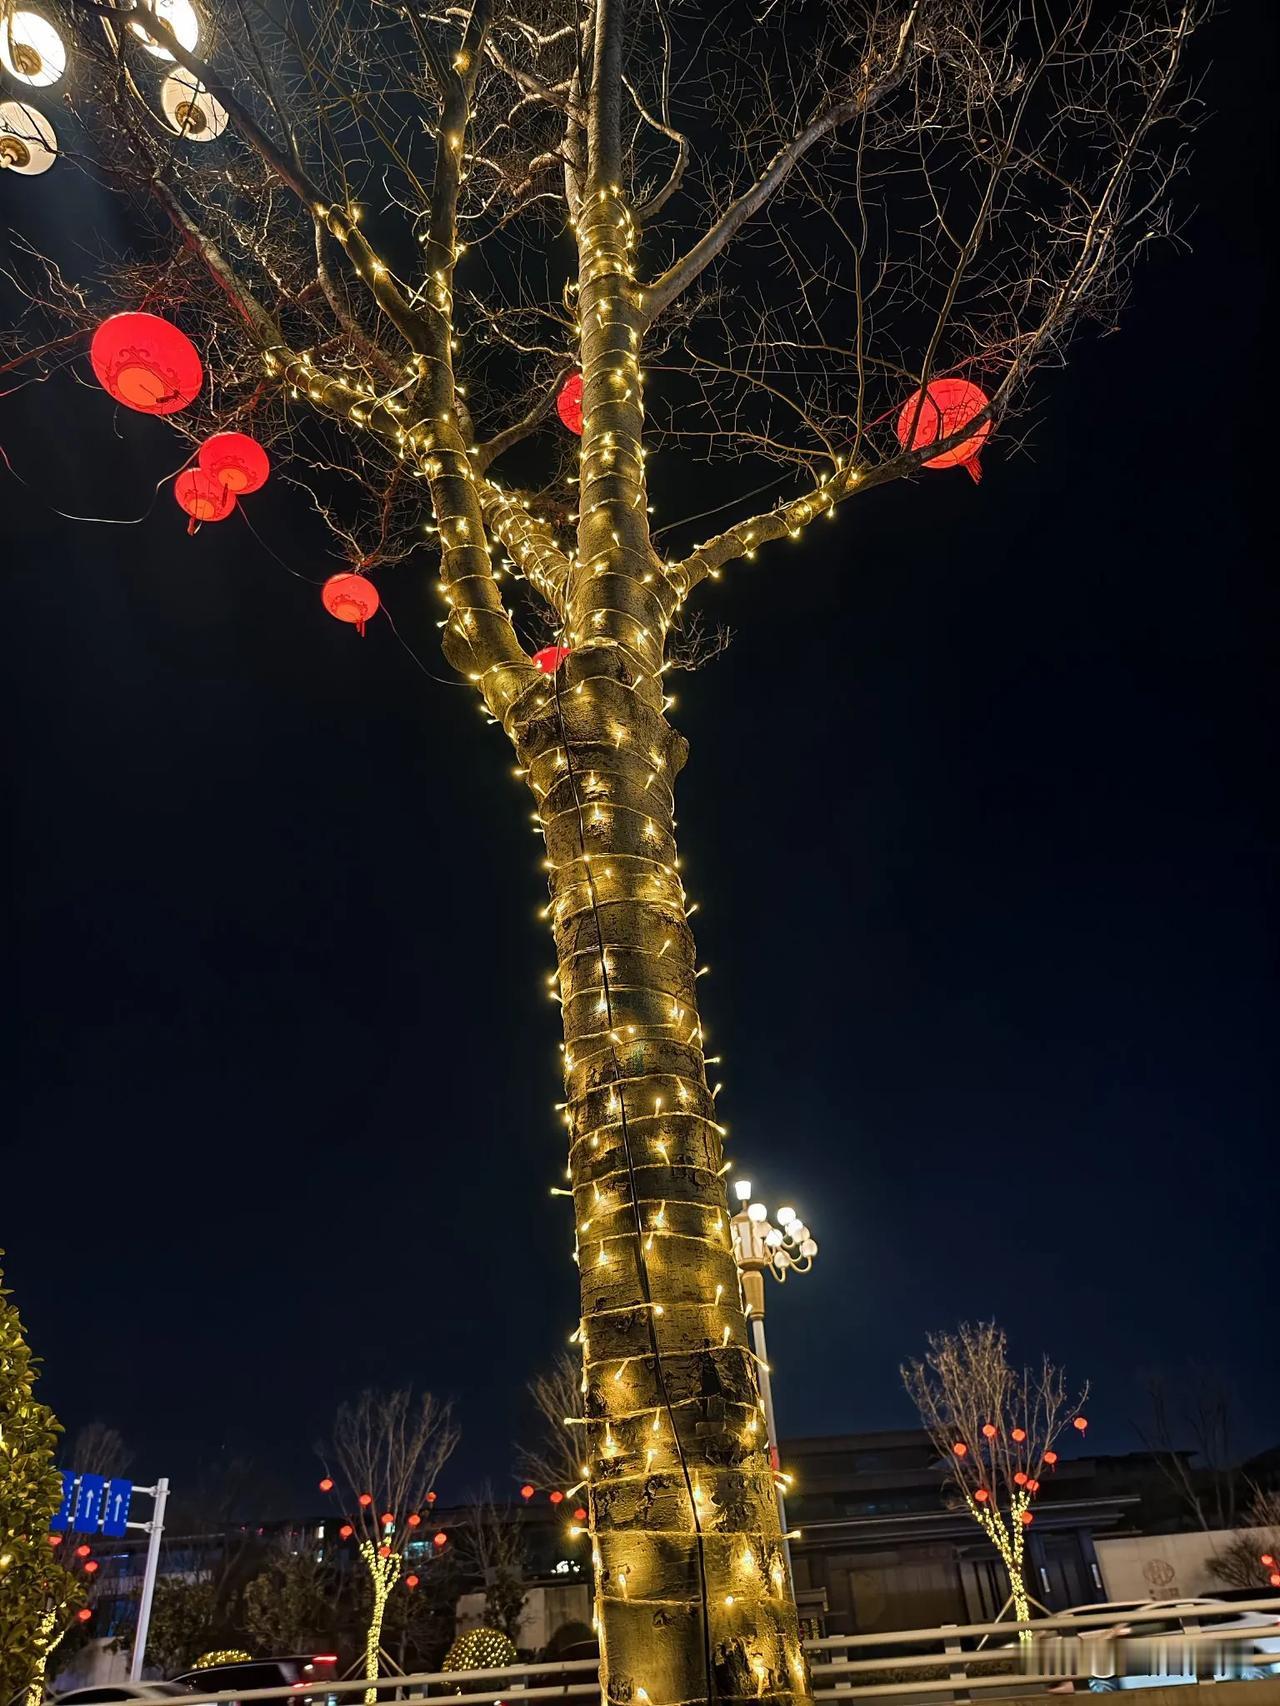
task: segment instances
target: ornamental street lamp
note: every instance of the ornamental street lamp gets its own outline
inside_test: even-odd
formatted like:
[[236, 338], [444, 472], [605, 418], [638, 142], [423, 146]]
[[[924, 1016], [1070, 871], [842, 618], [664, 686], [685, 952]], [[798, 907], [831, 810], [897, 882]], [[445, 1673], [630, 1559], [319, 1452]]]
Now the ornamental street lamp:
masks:
[[791, 1567], [784, 1496], [778, 1450], [778, 1440], [765, 1331], [765, 1273], [782, 1282], [791, 1274], [809, 1272], [819, 1247], [793, 1208], [785, 1206], [776, 1210], [777, 1225], [771, 1224], [765, 1204], [752, 1200], [752, 1182], [740, 1178], [733, 1186], [741, 1207], [731, 1220], [734, 1251], [741, 1277], [753, 1348], [756, 1355], [768, 1437], [768, 1457], [775, 1476], [778, 1507], [789, 1576]]

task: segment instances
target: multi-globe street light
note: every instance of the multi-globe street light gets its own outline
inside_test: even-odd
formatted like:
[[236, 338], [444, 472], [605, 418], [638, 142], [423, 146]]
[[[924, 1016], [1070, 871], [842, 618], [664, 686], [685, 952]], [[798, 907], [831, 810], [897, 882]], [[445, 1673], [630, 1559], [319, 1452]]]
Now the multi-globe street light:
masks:
[[748, 1323], [757, 1362], [768, 1437], [768, 1456], [774, 1474], [788, 1575], [791, 1569], [783, 1480], [779, 1461], [778, 1438], [765, 1330], [765, 1273], [782, 1282], [791, 1274], [810, 1272], [819, 1247], [793, 1207], [783, 1206], [776, 1211], [776, 1225], [771, 1223], [766, 1205], [752, 1199], [752, 1184], [745, 1178], [734, 1182], [734, 1192], [741, 1206], [731, 1219], [734, 1252], [741, 1276]]

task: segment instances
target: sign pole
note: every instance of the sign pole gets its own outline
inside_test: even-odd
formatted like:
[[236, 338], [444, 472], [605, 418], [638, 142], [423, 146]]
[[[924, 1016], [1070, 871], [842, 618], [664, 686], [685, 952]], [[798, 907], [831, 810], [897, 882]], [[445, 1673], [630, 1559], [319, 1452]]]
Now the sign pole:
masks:
[[169, 1486], [168, 1477], [159, 1477], [153, 1490], [153, 1514], [149, 1525], [149, 1539], [135, 1635], [129, 1671], [129, 1681], [141, 1680], [158, 1567], [159, 1550]]

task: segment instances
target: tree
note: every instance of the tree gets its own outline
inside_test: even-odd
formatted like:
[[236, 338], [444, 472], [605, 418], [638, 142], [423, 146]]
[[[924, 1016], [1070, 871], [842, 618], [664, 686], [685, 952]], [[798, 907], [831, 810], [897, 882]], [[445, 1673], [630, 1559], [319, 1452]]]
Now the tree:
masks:
[[[1149, 1422], [1137, 1430], [1188, 1514], [1205, 1532], [1235, 1526], [1237, 1482], [1233, 1445], [1233, 1395], [1220, 1374], [1192, 1365], [1171, 1395], [1169, 1383], [1161, 1373], [1153, 1372], [1146, 1376]], [[1178, 1438], [1190, 1442], [1191, 1450], [1179, 1449]], [[1200, 1458], [1198, 1466], [1189, 1460], [1193, 1456]]]
[[244, 1593], [244, 1620], [247, 1631], [261, 1653], [291, 1653], [333, 1643], [336, 1633], [335, 1604], [339, 1594], [333, 1566], [305, 1552], [296, 1552], [281, 1544], [272, 1554], [265, 1569], [247, 1584]]
[[1241, 1535], [1207, 1560], [1209, 1575], [1228, 1586], [1242, 1588], [1256, 1588], [1261, 1592], [1270, 1587], [1280, 1586], [1280, 1493], [1256, 1489], [1244, 1516], [1244, 1527], [1254, 1532]]
[[537, 1375], [527, 1386], [536, 1413], [529, 1445], [517, 1445], [517, 1468], [537, 1490], [570, 1492], [577, 1489], [584, 1477], [582, 1443], [571, 1423], [577, 1417], [583, 1401], [581, 1359], [561, 1351], [549, 1371]]
[[[177, 315], [201, 343], [213, 382], [176, 424], [192, 445], [213, 428], [253, 429], [313, 501], [352, 571], [407, 564], [437, 552], [443, 653], [511, 741], [546, 849], [564, 1041], [565, 1115], [581, 1277], [582, 1459], [586, 1463], [606, 1692], [613, 1698], [792, 1701], [809, 1690], [783, 1554], [757, 1384], [730, 1241], [723, 1136], [706, 1067], [690, 903], [678, 867], [673, 790], [688, 753], [664, 681], [687, 637], [692, 597], [726, 568], [940, 457], [971, 463], [975, 441], [1024, 405], [1029, 380], [1085, 321], [1111, 327], [1135, 256], [1170, 228], [1167, 187], [1184, 160], [1192, 107], [1179, 78], [1196, 11], [1182, 0], [1140, 0], [1118, 11], [1077, 0], [891, 0], [878, 5], [679, 8], [654, 0], [480, 0], [454, 8], [317, 5], [275, 19], [266, 8], [220, 5], [207, 54], [125, 0], [64, 0], [78, 71], [63, 126], [137, 207], [142, 239], [101, 290], [83, 284], [78, 251], [30, 266], [31, 316], [5, 355], [49, 375], [108, 303]], [[689, 521], [655, 536], [648, 514], [665, 459], [715, 463], [707, 507], [730, 524], [700, 540]], [[576, 463], [557, 452], [556, 395], [580, 374], [583, 406]], [[176, 58], [169, 137], [154, 121], [157, 73], [135, 25]], [[982, 406], [945, 413], [932, 387], [943, 377], [981, 380]], [[481, 874], [460, 869], [453, 900], [482, 896]], [[788, 834], [759, 777], [765, 834]], [[779, 602], [814, 569], [799, 557]]]
[[527, 1556], [519, 1511], [509, 1504], [501, 1506], [495, 1500], [491, 1486], [486, 1484], [470, 1505], [458, 1535], [461, 1561], [478, 1575], [484, 1586], [486, 1622], [515, 1642], [520, 1618], [527, 1597], [524, 1584]]
[[[435, 1498], [435, 1483], [459, 1438], [449, 1405], [439, 1403], [429, 1392], [416, 1399], [409, 1389], [382, 1393], [366, 1390], [354, 1404], [339, 1407], [327, 1456], [345, 1484], [340, 1492], [349, 1513], [342, 1528], [358, 1538], [359, 1553], [367, 1572], [370, 1598], [365, 1639], [365, 1676], [378, 1676], [382, 1631], [388, 1599], [403, 1574], [406, 1546], [416, 1538]], [[377, 1689], [370, 1688], [364, 1696], [368, 1706], [376, 1700]]]
[[930, 1333], [926, 1357], [903, 1366], [901, 1375], [964, 1506], [995, 1547], [1007, 1573], [1016, 1621], [1029, 1622], [1030, 1604], [1024, 1576], [1025, 1531], [1035, 1518], [1031, 1507], [1043, 1476], [1051, 1471], [1058, 1458], [1054, 1448], [1063, 1429], [1073, 1422], [1081, 1432], [1086, 1424], [1080, 1412], [1088, 1390], [1087, 1385], [1075, 1402], [1068, 1398], [1064, 1373], [1045, 1357], [1039, 1370], [1015, 1371], [1008, 1362], [1006, 1336], [994, 1323], [962, 1324], [955, 1333]]
[[189, 1668], [204, 1651], [218, 1644], [217, 1593], [215, 1583], [207, 1577], [161, 1577], [156, 1581], [147, 1638], [149, 1660], [167, 1673]]
[[0, 1267], [0, 1703], [6, 1704], [26, 1691], [34, 1705], [42, 1699], [47, 1660], [73, 1620], [82, 1597], [79, 1582], [59, 1564], [49, 1543], [50, 1522], [61, 1500], [62, 1482], [55, 1465], [55, 1449], [60, 1427], [51, 1409], [33, 1397], [39, 1366], [28, 1347], [20, 1314], [4, 1284]]

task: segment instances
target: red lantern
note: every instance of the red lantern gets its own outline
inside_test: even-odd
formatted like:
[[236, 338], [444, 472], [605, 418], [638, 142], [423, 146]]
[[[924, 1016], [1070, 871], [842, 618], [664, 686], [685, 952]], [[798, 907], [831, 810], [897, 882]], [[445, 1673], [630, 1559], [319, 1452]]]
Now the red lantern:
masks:
[[1020, 1520], [1023, 1525], [1030, 1525], [1034, 1519], [1033, 1513], [1029, 1510], [1025, 1510], [1021, 1513]]
[[438, 1548], [443, 1548], [447, 1541], [447, 1534], [441, 1530], [433, 1536], [433, 1544]]
[[117, 402], [140, 412], [162, 415], [187, 407], [200, 392], [203, 381], [203, 370], [199, 354], [190, 339], [171, 322], [150, 313], [119, 313], [99, 324], [90, 344], [90, 360], [97, 380]]
[[1019, 1427], [1015, 1427], [1011, 1432], [1011, 1438], [1016, 1442], [1020, 1443], [1026, 1440], [1027, 1436], [1026, 1431]]
[[408, 1526], [412, 1528], [420, 1525], [422, 1518], [418, 1513], [411, 1513], [407, 1519]]
[[81, 1544], [75, 1548], [75, 1556], [81, 1558], [85, 1558], [89, 1557], [91, 1549], [87, 1544]]
[[968, 1446], [962, 1442], [956, 1442], [952, 1448], [953, 1452], [957, 1457], [962, 1458], [967, 1454]]
[[319, 1485], [320, 1490], [327, 1493], [332, 1490], [334, 1484], [332, 1479], [326, 1476], [320, 1480]]
[[348, 1524], [343, 1524], [339, 1529], [340, 1538], [344, 1540], [351, 1538], [354, 1531], [352, 1525]]
[[994, 1438], [998, 1430], [992, 1423], [985, 1423], [982, 1428], [983, 1436], [988, 1439]]
[[1272, 1572], [1269, 1577], [1270, 1584], [1274, 1587], [1280, 1587], [1280, 1572]]
[[380, 600], [376, 587], [363, 574], [343, 572], [329, 577], [322, 589], [322, 597], [326, 610], [338, 620], [355, 625], [359, 634], [364, 635], [366, 622], [378, 611]]
[[227, 518], [235, 508], [236, 498], [232, 491], [199, 468], [189, 468], [182, 471], [175, 480], [174, 495], [180, 506], [190, 517], [188, 532], [194, 533], [199, 522], [218, 522]]
[[1027, 1484], [1029, 1479], [1025, 1471], [1017, 1471], [1013, 1478], [1016, 1484], [1022, 1486]]
[[544, 675], [551, 675], [557, 672], [561, 664], [570, 654], [570, 648], [556, 645], [552, 645], [541, 649], [533, 655], [533, 663]]
[[391, 1556], [391, 1547], [385, 1543], [378, 1548], [378, 1556], [385, 1558]]
[[557, 395], [556, 408], [562, 424], [576, 436], [582, 436], [584, 419], [583, 402], [583, 381], [581, 373], [574, 372], [568, 376]]
[[980, 1488], [975, 1491], [974, 1496], [975, 1501], [979, 1503], [984, 1503], [988, 1501], [990, 1497], [989, 1489], [984, 1488]]
[[388, 1512], [383, 1514], [380, 1520], [384, 1527], [388, 1527], [394, 1524], [395, 1519], [393, 1513]]
[[1044, 1462], [1051, 1467], [1058, 1461], [1058, 1454], [1051, 1450], [1047, 1450], [1044, 1454]]
[[361, 1506], [366, 1508], [372, 1504], [373, 1500], [371, 1493], [363, 1492], [358, 1497], [358, 1502]]
[[419, 1584], [419, 1577], [415, 1574], [411, 1574], [405, 1577], [405, 1584], [408, 1589], [412, 1590], [417, 1588]]
[[214, 435], [201, 445], [198, 455], [199, 466], [207, 474], [239, 496], [259, 490], [267, 481], [270, 465], [266, 452], [258, 442], [246, 434], [235, 432], [225, 432]]
[[83, 1623], [89, 1621], [93, 1614], [89, 1607], [83, 1607], [76, 1614], [77, 1620]]
[[536, 1489], [530, 1484], [525, 1484], [520, 1489], [521, 1497], [526, 1500], [531, 1499], [534, 1495]]
[[573, 1513], [575, 1521], [580, 1522], [586, 1521], [588, 1517], [588, 1513], [586, 1509], [582, 1507], [577, 1507]]
[[97, 1560], [91, 1560], [85, 1563], [84, 1568], [86, 1574], [91, 1575], [97, 1572], [100, 1566]]
[[56, 1547], [62, 1544], [63, 1536], [57, 1533], [53, 1533], [46, 1536], [51, 1547]]
[[[918, 391], [904, 405], [897, 420], [896, 435], [903, 450], [916, 449], [957, 433], [976, 415], [986, 408], [990, 400], [980, 388], [968, 381], [955, 377], [931, 380], [922, 401]], [[977, 428], [972, 436], [924, 463], [927, 468], [947, 468], [963, 466], [976, 483], [981, 477], [978, 455], [993, 426], [989, 417]]]
[[1034, 1494], [1038, 1492], [1040, 1488], [1040, 1482], [1036, 1479], [1028, 1479], [1027, 1486], [1028, 1491]]
[[1266, 1567], [1271, 1568], [1275, 1563], [1275, 1557], [1268, 1553], [1260, 1555], [1260, 1562]]
[[549, 1496], [550, 1502], [557, 1506], [564, 1498], [564, 1493], [558, 1489], [550, 1492]]
[[428, 1505], [433, 1505], [437, 1499], [437, 1494], [433, 1491], [429, 1491], [425, 1498]]
[[1082, 1433], [1087, 1429], [1088, 1423], [1086, 1418], [1082, 1416], [1076, 1416], [1073, 1421], [1073, 1427]]

